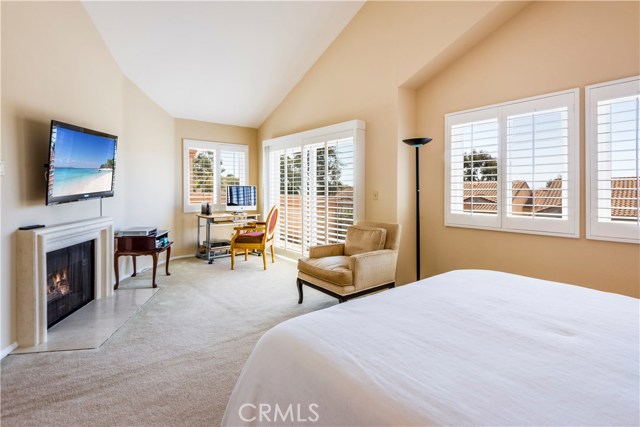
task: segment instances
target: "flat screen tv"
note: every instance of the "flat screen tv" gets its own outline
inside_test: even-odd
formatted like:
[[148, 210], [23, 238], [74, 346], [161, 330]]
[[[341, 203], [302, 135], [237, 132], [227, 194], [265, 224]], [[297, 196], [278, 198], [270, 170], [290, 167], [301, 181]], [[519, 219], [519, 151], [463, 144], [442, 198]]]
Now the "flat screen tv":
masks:
[[257, 193], [256, 186], [227, 186], [226, 197], [226, 211], [236, 211], [234, 212], [249, 210], [257, 210]]
[[115, 175], [117, 143], [117, 136], [112, 135], [52, 120], [50, 134], [49, 157], [47, 180], [46, 203], [48, 205], [113, 196]]

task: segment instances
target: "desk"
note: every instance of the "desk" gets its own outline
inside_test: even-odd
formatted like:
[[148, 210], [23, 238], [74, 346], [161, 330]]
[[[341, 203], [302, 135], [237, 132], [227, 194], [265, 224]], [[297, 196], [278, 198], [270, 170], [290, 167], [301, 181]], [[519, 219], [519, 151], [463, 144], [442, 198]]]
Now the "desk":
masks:
[[[260, 214], [255, 213], [235, 214], [224, 212], [220, 212], [210, 214], [212, 215], [197, 214], [197, 234], [196, 257], [207, 260], [210, 264], [217, 258], [226, 257], [230, 256], [230, 240], [226, 239], [212, 241], [211, 236], [211, 226], [226, 227], [244, 225], [249, 222], [256, 222]], [[201, 241], [201, 228], [205, 227], [205, 239]]]
[[[158, 259], [160, 253], [167, 251], [166, 258], [165, 273], [169, 277], [169, 266], [172, 242], [168, 240], [169, 230], [159, 230], [156, 234], [148, 236], [123, 236], [115, 233], [115, 244], [116, 248], [114, 256], [114, 266], [116, 281], [114, 289], [118, 289], [119, 285], [119, 269], [118, 260], [120, 256], [133, 256], [133, 272], [132, 277], [136, 276], [136, 256], [149, 255], [153, 257], [153, 266], [152, 287], [157, 288], [156, 275]], [[164, 241], [168, 243], [163, 243], [163, 238], [167, 238]]]

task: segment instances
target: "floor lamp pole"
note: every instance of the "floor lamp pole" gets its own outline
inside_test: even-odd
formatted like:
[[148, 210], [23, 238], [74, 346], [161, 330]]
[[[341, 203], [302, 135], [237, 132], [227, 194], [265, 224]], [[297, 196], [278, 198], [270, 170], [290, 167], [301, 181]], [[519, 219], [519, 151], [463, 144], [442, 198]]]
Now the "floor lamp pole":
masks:
[[416, 280], [420, 280], [420, 259], [421, 261], [420, 252], [420, 187], [420, 176], [419, 167], [420, 163], [419, 158], [419, 150], [420, 146], [415, 146], [416, 172]]
[[432, 140], [431, 138], [411, 138], [403, 140], [403, 142], [415, 148], [416, 178], [416, 280], [420, 280], [420, 262], [421, 258], [420, 251], [420, 191], [419, 148]]

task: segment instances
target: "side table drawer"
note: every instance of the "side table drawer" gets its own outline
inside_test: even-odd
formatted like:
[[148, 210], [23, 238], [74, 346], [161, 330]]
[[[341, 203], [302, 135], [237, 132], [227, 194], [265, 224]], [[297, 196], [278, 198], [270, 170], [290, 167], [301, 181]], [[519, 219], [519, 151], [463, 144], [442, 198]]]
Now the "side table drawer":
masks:
[[147, 251], [156, 249], [156, 241], [155, 236], [150, 237], [131, 237], [119, 238], [117, 243], [119, 251]]

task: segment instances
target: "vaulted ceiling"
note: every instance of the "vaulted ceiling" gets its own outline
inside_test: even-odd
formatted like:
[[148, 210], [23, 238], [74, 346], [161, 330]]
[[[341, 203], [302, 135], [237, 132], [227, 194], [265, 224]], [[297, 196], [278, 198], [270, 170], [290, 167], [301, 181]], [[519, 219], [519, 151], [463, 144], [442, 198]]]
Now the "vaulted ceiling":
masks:
[[115, 59], [127, 77], [173, 117], [258, 128], [298, 82], [359, 10], [365, 1], [259, 1], [255, 2], [155, 1], [124, 2], [86, 1], [84, 5]]

